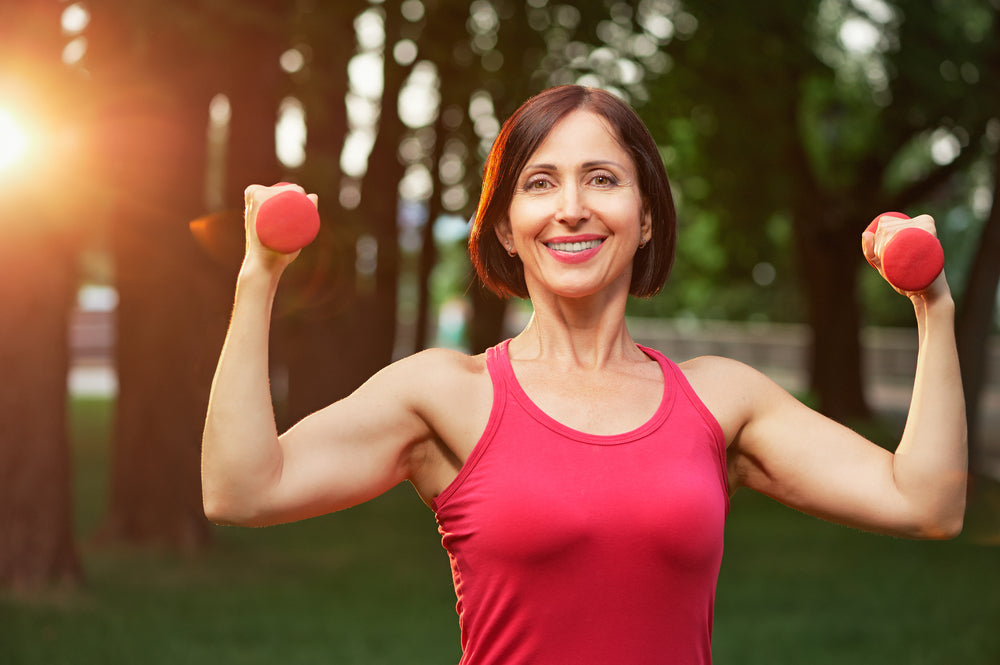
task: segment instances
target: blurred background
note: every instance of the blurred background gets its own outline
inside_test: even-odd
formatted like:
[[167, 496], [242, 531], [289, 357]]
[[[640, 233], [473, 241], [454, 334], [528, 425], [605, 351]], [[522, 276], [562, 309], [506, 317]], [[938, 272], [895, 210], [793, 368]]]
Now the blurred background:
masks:
[[528, 96], [551, 85], [573, 82], [610, 89], [636, 107], [660, 144], [679, 209], [679, 248], [674, 271], [661, 295], [629, 304], [632, 334], [680, 361], [706, 352], [739, 358], [769, 373], [808, 403], [891, 447], [898, 438], [910, 394], [917, 347], [911, 306], [866, 266], [859, 248], [861, 230], [881, 211], [933, 214], [958, 306], [957, 328], [968, 407], [973, 480], [965, 535], [951, 543], [902, 543], [817, 523], [755, 497], [735, 498], [719, 595], [715, 648], [720, 662], [1000, 663], [1000, 558], [1000, 345], [997, 341], [1000, 215], [995, 199], [1000, 171], [1000, 0], [778, 0], [767, 3], [722, 3], [699, 0], [179, 0], [0, 0], [0, 662], [437, 663], [459, 659], [454, 593], [432, 515], [406, 487], [346, 513], [263, 531], [212, 528], [201, 513], [199, 441], [211, 379], [223, 339], [243, 245], [242, 192], [251, 183], [297, 182], [320, 197], [322, 232], [285, 274], [273, 316], [272, 385], [280, 428], [350, 392], [379, 367], [424, 347], [445, 346], [478, 352], [515, 332], [531, 313], [525, 302], [496, 300], [475, 283], [465, 247], [486, 153], [503, 120]]

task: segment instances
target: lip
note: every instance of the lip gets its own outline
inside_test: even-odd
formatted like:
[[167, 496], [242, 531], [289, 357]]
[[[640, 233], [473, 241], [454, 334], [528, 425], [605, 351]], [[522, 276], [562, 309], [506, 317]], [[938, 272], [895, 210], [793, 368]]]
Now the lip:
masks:
[[[551, 256], [562, 263], [573, 264], [585, 262], [597, 254], [601, 249], [606, 236], [595, 234], [582, 234], [578, 235], [554, 237], [544, 241], [547, 250]], [[589, 242], [597, 240], [602, 243], [592, 248], [576, 252], [570, 252], [558, 250], [551, 247], [549, 244], [564, 243]]]

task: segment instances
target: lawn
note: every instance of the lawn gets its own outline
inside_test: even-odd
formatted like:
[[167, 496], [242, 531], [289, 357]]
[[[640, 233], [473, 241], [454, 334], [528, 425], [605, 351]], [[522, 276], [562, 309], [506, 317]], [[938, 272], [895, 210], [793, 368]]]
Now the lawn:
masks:
[[[205, 555], [190, 557], [93, 546], [87, 536], [99, 522], [106, 495], [108, 403], [98, 401], [74, 402], [77, 518], [88, 583], [81, 591], [53, 591], [32, 599], [0, 597], [0, 663], [5, 665], [58, 664], [276, 664], [441, 665], [459, 660], [458, 631], [448, 565], [432, 514], [405, 485], [377, 500], [342, 513], [287, 526], [262, 529], [218, 528], [215, 547]], [[980, 542], [990, 525], [985, 499], [976, 504], [968, 533], [953, 542], [913, 542], [873, 536], [819, 522], [747, 492], [734, 498], [727, 534], [727, 547], [717, 597], [714, 648], [716, 664], [931, 664], [996, 665], [1000, 658], [1000, 550]], [[1000, 496], [994, 487], [981, 495]]]

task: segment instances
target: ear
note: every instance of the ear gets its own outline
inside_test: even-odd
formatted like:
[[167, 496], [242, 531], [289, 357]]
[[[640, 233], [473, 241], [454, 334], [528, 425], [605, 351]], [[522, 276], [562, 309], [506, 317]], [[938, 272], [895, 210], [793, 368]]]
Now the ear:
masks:
[[652, 238], [652, 225], [651, 212], [648, 207], [644, 207], [644, 209], [640, 223], [640, 239], [644, 240], [647, 244]]
[[494, 231], [501, 245], [509, 252], [513, 247], [512, 235], [509, 220], [505, 217], [498, 221], [494, 227]]

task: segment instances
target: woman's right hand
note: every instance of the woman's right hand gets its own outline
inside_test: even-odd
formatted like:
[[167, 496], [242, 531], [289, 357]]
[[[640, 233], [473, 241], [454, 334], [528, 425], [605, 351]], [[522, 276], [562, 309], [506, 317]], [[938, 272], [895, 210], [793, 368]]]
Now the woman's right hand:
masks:
[[247, 187], [244, 193], [245, 206], [244, 215], [246, 246], [244, 261], [244, 268], [248, 263], [261, 266], [271, 272], [280, 272], [298, 256], [300, 250], [286, 254], [275, 251], [263, 245], [258, 236], [256, 228], [257, 216], [264, 202], [273, 197], [284, 192], [293, 191], [305, 194], [314, 205], [318, 206], [318, 198], [316, 194], [307, 194], [301, 186], [294, 184], [282, 183], [277, 185], [267, 186], [254, 184]]

